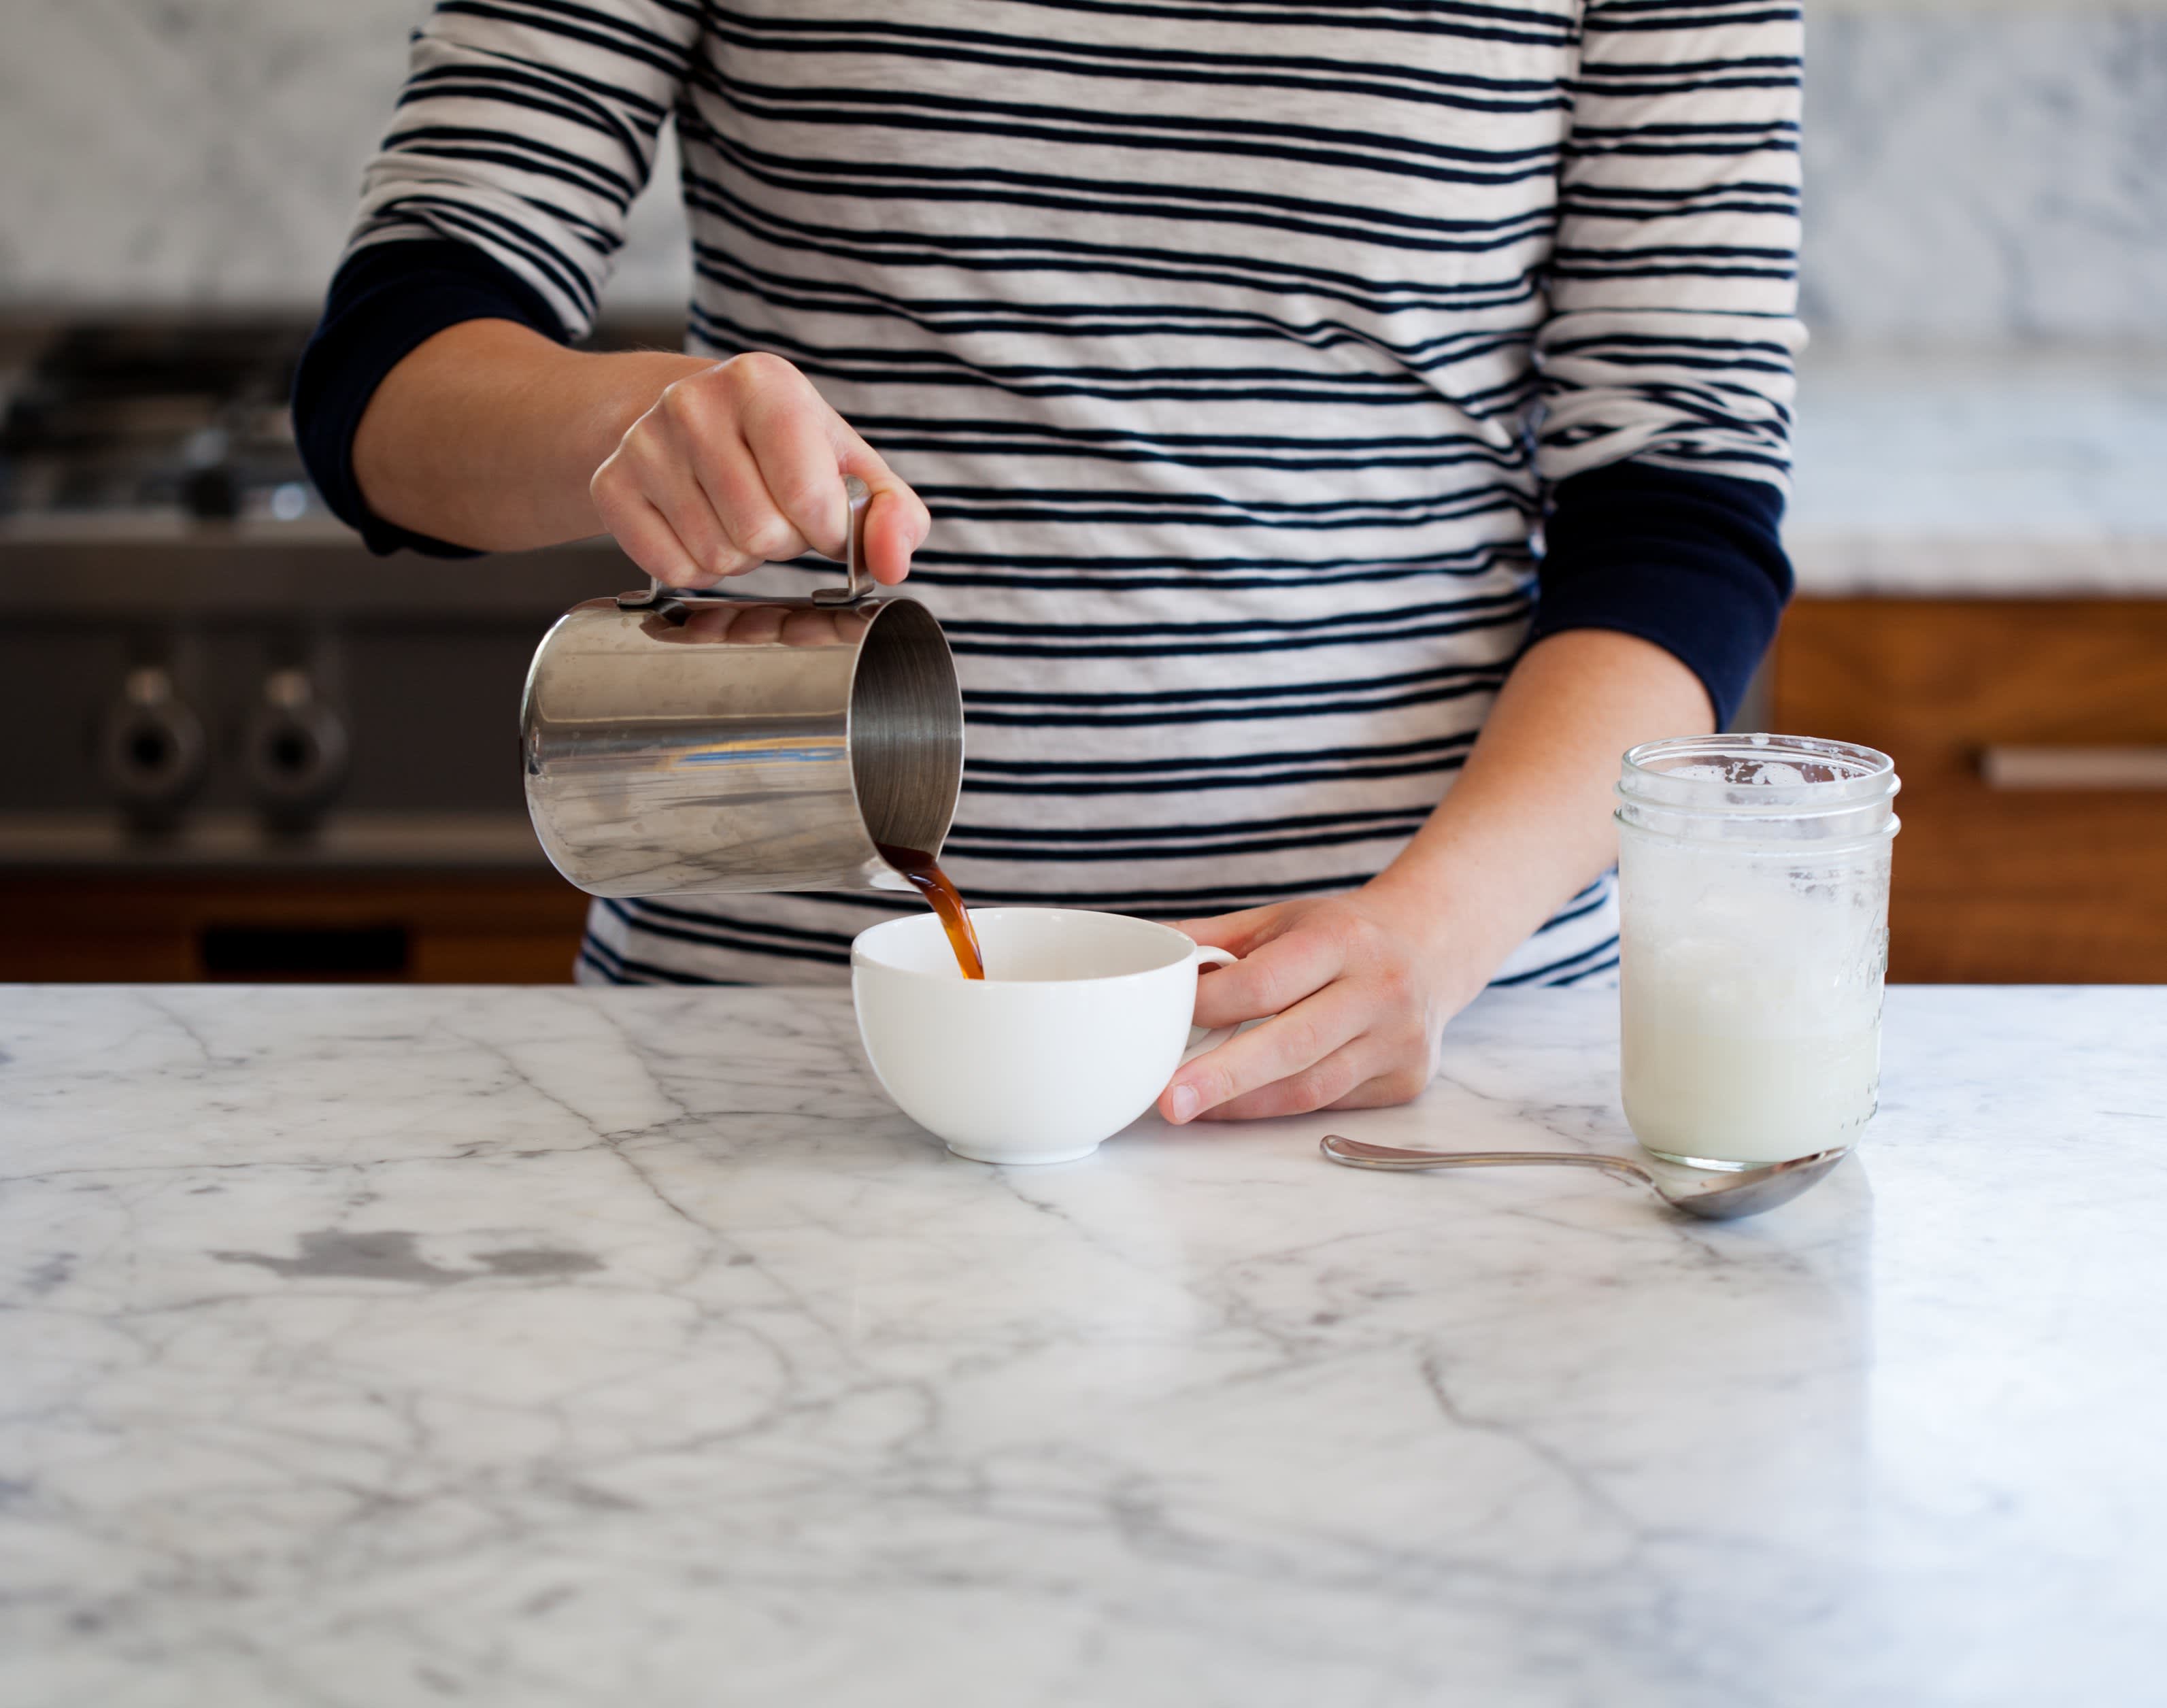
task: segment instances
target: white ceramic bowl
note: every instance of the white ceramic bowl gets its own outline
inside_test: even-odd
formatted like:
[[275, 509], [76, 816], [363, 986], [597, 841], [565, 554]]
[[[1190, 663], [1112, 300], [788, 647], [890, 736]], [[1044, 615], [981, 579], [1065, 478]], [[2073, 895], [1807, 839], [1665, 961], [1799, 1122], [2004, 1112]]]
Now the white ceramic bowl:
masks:
[[963, 979], [938, 919], [930, 914], [885, 922], [861, 933], [852, 946], [853, 994], [861, 1039], [877, 1076], [898, 1107], [964, 1157], [995, 1164], [1046, 1164], [1078, 1159], [1148, 1110], [1189, 1050], [1201, 1053], [1232, 1031], [1189, 1044], [1199, 962], [1232, 962], [1226, 951], [1201, 948], [1174, 927], [1126, 916], [1073, 910], [991, 907], [970, 910], [987, 962], [985, 981]]

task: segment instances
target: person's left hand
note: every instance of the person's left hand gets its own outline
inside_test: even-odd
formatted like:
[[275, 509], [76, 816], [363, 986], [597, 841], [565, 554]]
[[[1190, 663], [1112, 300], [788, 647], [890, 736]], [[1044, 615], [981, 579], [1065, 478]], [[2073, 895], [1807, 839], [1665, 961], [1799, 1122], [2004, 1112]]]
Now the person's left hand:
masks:
[[1200, 979], [1195, 1022], [1208, 1027], [1264, 1020], [1178, 1070], [1158, 1105], [1164, 1117], [1175, 1124], [1197, 1118], [1240, 1119], [1398, 1104], [1419, 1095], [1435, 1071], [1443, 1025], [1481, 988], [1460, 962], [1428, 938], [1391, 899], [1364, 890], [1342, 896], [1293, 901], [1181, 924], [1178, 927], [1200, 943], [1225, 948], [1242, 957], [1237, 964], [1205, 972]]

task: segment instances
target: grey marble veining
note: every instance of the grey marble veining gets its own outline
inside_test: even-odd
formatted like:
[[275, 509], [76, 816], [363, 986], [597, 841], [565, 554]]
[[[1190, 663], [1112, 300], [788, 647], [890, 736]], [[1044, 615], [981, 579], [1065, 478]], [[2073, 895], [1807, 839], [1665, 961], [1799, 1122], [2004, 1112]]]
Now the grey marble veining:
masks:
[[1807, 201], [1801, 311], [1819, 336], [1945, 347], [2011, 339], [2167, 343], [2167, 8], [2155, 3], [1816, 7], [1809, 0], [1804, 167]]
[[42, 1705], [715, 1704], [1623, 1705], [2137, 1703], [2153, 1694], [2167, 1578], [2167, 1487], [2157, 1472], [2167, 1178], [2167, 990], [1892, 990], [1884, 1106], [1860, 1157], [1786, 1212], [1729, 1227], [1674, 1220], [1623, 1182], [1562, 1171], [1384, 1177], [1332, 1169], [1313, 1150], [1327, 1125], [1391, 1143], [1592, 1147], [1626, 1142], [1614, 1098], [1614, 998], [1581, 992], [1488, 998], [1450, 1029], [1441, 1081], [1407, 1110], [1174, 1133], [1147, 1121], [1082, 1165], [1002, 1172], [952, 1159], [887, 1107], [863, 1069], [841, 993], [163, 988], [0, 992], [0, 1701]]
[[[11, 0], [0, 29], [0, 300], [51, 308], [255, 305], [307, 310], [320, 300], [354, 215], [363, 166], [388, 125], [405, 69], [407, 36], [427, 0]], [[691, 280], [671, 146], [636, 210], [607, 302], [626, 312], [681, 311]]]

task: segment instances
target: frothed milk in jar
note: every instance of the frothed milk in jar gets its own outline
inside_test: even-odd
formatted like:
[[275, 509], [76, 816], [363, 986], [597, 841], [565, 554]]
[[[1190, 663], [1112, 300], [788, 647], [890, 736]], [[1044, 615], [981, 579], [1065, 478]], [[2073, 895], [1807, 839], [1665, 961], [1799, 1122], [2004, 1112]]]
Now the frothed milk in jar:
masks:
[[1619, 787], [1622, 1096], [1627, 1119], [1644, 1148], [1667, 1160], [1719, 1169], [1751, 1167], [1852, 1145], [1876, 1109], [1889, 883], [1897, 780], [1887, 756], [1846, 744], [1777, 735], [1722, 735], [1648, 744], [1625, 755]]

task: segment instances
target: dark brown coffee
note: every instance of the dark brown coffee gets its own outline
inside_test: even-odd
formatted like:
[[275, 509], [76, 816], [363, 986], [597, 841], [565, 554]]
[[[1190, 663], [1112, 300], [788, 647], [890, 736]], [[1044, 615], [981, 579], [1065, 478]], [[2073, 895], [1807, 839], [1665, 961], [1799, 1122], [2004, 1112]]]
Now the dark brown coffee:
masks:
[[925, 899], [941, 920], [964, 977], [972, 979], [984, 979], [983, 957], [965, 904], [956, 888], [930, 853], [885, 845], [877, 845], [878, 853]]

